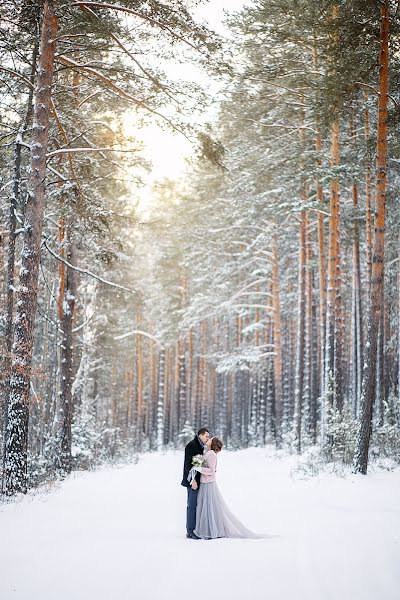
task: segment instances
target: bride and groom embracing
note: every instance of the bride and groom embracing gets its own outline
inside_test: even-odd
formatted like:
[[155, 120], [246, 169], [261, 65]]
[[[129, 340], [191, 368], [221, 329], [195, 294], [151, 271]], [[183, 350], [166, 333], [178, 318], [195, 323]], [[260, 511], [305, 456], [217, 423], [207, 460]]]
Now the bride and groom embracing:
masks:
[[210, 437], [208, 429], [203, 427], [198, 432], [196, 437], [185, 446], [185, 453], [182, 485], [187, 488], [187, 515], [186, 524], [187, 532], [186, 537], [193, 540], [223, 538], [260, 538], [265, 536], [256, 534], [247, 529], [232, 513], [224, 501], [218, 488], [216, 480], [217, 458], [223, 447], [222, 441], [216, 437]]

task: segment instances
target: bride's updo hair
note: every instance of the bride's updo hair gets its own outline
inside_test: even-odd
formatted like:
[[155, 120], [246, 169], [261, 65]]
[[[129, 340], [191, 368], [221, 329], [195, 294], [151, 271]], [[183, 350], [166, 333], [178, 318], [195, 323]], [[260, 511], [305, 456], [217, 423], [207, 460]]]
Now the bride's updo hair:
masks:
[[217, 437], [213, 437], [211, 442], [210, 449], [216, 452], [217, 453], [221, 451], [223, 446], [223, 442], [218, 438]]

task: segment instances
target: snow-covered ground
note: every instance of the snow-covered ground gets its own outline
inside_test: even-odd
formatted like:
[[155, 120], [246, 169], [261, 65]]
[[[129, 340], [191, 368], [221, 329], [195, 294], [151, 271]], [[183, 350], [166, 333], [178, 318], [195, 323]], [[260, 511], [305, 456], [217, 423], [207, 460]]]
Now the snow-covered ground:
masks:
[[194, 541], [185, 539], [185, 510], [186, 490], [180, 486], [183, 453], [152, 454], [141, 457], [139, 464], [74, 475], [49, 494], [24, 498], [21, 502], [0, 506], [0, 600], [178, 600], [182, 598], [220, 598], [224, 600], [398, 600], [400, 596], [400, 470], [343, 478], [325, 474], [306, 480], [290, 477], [294, 458], [278, 458], [267, 449], [250, 449], [234, 453], [222, 452], [219, 456], [218, 475], [220, 489], [231, 508], [250, 529], [273, 536], [265, 539]]

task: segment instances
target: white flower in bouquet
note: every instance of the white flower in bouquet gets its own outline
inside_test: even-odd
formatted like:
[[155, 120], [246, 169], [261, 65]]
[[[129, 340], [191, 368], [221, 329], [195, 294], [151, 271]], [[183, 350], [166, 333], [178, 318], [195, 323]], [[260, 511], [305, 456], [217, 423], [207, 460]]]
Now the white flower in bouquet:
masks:
[[204, 466], [205, 462], [205, 460], [203, 456], [199, 454], [192, 458], [192, 465], [195, 467], [200, 467]]

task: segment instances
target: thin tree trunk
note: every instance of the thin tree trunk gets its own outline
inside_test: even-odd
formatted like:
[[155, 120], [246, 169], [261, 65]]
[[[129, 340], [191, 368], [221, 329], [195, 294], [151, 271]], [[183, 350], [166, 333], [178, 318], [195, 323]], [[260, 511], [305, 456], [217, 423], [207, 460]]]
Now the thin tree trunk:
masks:
[[[312, 300], [311, 315], [312, 323], [311, 358], [311, 395], [310, 418], [310, 431], [312, 443], [316, 445], [317, 439], [318, 404], [317, 404], [320, 393], [321, 379], [320, 381], [321, 371], [320, 373], [321, 365], [320, 359], [321, 357], [321, 351], [318, 345], [318, 329], [317, 306], [314, 294], [312, 294], [311, 302]], [[312, 291], [314, 288], [314, 274], [311, 270], [311, 283]]]
[[[72, 434], [71, 430], [73, 411], [72, 385], [73, 355], [73, 324], [76, 288], [76, 274], [74, 270], [66, 266], [66, 276], [64, 281], [63, 302], [63, 312], [61, 322], [62, 337], [61, 341], [60, 364], [60, 461], [60, 469], [63, 474], [71, 472], [72, 464], [72, 456], [71, 452], [72, 438]], [[74, 264], [73, 246], [68, 229], [65, 236], [66, 256], [68, 262]]]
[[294, 422], [296, 445], [296, 449], [300, 454], [302, 447], [302, 442], [301, 438], [302, 430], [303, 395], [304, 381], [304, 365], [305, 343], [305, 300], [306, 256], [306, 233], [308, 221], [307, 213], [304, 209], [301, 215], [299, 242], [299, 265], [298, 288], [298, 314], [297, 343], [296, 362], [294, 412]]
[[194, 395], [193, 390], [193, 332], [192, 327], [189, 327], [188, 335], [187, 352], [187, 419], [193, 428], [194, 414], [194, 408], [192, 400]]
[[[370, 294], [372, 267], [372, 230], [373, 222], [371, 194], [371, 169], [369, 164], [367, 164], [365, 177], [366, 199], [366, 254], [367, 272], [368, 294]], [[365, 126], [364, 130], [365, 134], [365, 139], [368, 143], [370, 133], [369, 112], [367, 107], [365, 113]]]
[[[351, 354], [352, 371], [353, 413], [356, 418], [358, 415], [359, 405], [361, 393], [362, 379], [363, 346], [362, 331], [362, 314], [361, 291], [360, 241], [360, 237], [358, 215], [358, 186], [354, 181], [352, 187], [353, 209], [353, 246], [352, 250], [353, 270], [352, 301], [352, 342]], [[351, 122], [351, 137], [355, 143], [355, 132], [353, 124]]]
[[355, 472], [367, 474], [369, 448], [372, 425], [372, 415], [376, 392], [376, 375], [377, 341], [383, 306], [384, 270], [385, 211], [387, 176], [387, 128], [389, 81], [389, 0], [384, 0], [381, 5], [380, 51], [379, 58], [379, 90], [378, 113], [377, 157], [376, 172], [376, 214], [374, 232], [370, 307], [362, 391], [360, 429], [358, 439], [355, 463]]
[[[143, 340], [141, 335], [138, 334], [136, 344], [136, 360], [137, 406], [137, 423], [134, 423], [136, 435], [136, 445], [140, 450], [142, 441], [143, 421], [143, 412], [144, 396], [143, 392], [144, 388], [143, 357]], [[138, 309], [137, 318], [137, 329], [141, 331], [142, 323], [140, 309]]]
[[163, 348], [159, 354], [158, 382], [158, 391], [157, 414], [157, 450], [162, 450], [164, 443], [164, 414], [165, 392], [165, 374], [166, 352]]
[[[326, 306], [327, 302], [326, 279], [325, 235], [325, 222], [323, 213], [320, 211], [318, 214], [317, 226], [318, 232], [318, 261], [319, 283], [319, 325], [320, 347], [320, 371], [323, 373], [325, 362], [326, 326]], [[317, 167], [320, 168], [322, 163], [321, 156], [322, 142], [320, 126], [317, 124], [316, 130], [315, 147], [317, 155]], [[317, 199], [322, 209], [324, 202], [323, 188], [319, 179], [317, 177], [316, 186]], [[313, 59], [314, 67], [318, 68], [318, 55], [316, 46], [314, 44], [313, 53]], [[320, 376], [320, 391], [322, 394], [324, 383], [324, 377]]]
[[281, 447], [282, 441], [282, 426], [283, 404], [282, 371], [282, 347], [281, 324], [281, 310], [280, 301], [279, 278], [279, 267], [278, 256], [279, 258], [277, 235], [273, 233], [272, 240], [272, 279], [273, 301], [273, 332], [274, 354], [274, 373], [275, 395], [275, 420], [276, 442], [277, 448]]
[[[336, 386], [337, 378], [337, 374], [334, 368], [339, 366], [335, 359], [337, 344], [337, 305], [339, 260], [338, 253], [339, 244], [338, 243], [340, 218], [339, 187], [339, 181], [336, 176], [331, 183], [328, 254], [328, 279], [327, 302], [326, 331], [325, 366], [325, 400], [324, 405], [321, 409], [321, 424], [322, 442], [325, 447], [326, 440], [326, 424], [327, 414], [334, 404], [337, 392]], [[331, 166], [338, 166], [339, 162], [339, 126], [337, 122], [332, 124], [331, 132]]]

